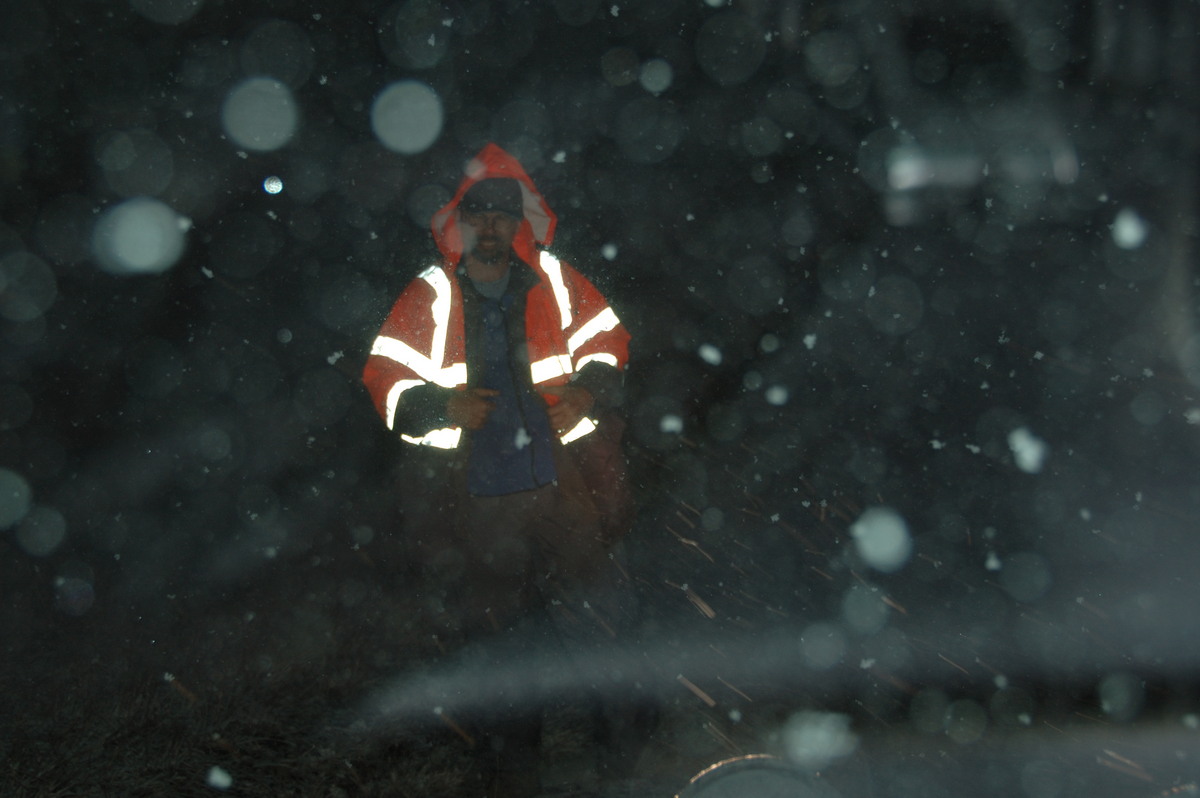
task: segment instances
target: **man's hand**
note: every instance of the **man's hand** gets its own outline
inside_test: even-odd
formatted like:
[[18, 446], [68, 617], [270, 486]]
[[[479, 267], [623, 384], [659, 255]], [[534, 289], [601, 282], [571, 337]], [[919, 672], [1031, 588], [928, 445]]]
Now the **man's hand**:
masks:
[[568, 386], [552, 386], [539, 389], [542, 394], [557, 396], [559, 400], [547, 409], [552, 430], [559, 434], [567, 432], [574, 428], [592, 409], [594, 405], [594, 398], [590, 392], [581, 387], [566, 385]]
[[477, 430], [483, 427], [495, 404], [488, 398], [499, 395], [499, 390], [480, 388], [476, 388], [458, 392], [448, 400], [446, 410], [446, 418], [455, 426], [472, 430]]

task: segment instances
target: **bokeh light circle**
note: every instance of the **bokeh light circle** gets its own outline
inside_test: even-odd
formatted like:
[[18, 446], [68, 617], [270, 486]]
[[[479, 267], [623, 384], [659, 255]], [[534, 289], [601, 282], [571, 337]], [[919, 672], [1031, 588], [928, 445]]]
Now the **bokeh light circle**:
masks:
[[261, 152], [277, 150], [287, 144], [295, 134], [299, 125], [299, 110], [291, 90], [284, 83], [269, 77], [255, 77], [242, 82], [228, 94], [222, 108], [222, 123], [227, 134], [234, 143], [247, 149]]
[[662, 162], [673, 154], [682, 140], [686, 126], [672, 104], [653, 97], [643, 97], [626, 104], [619, 113], [616, 121], [615, 136], [622, 153], [631, 161], [645, 164]]
[[18, 525], [15, 536], [18, 544], [27, 554], [37, 557], [48, 556], [58, 549], [66, 538], [67, 530], [66, 519], [58, 510], [48, 507], [34, 507]]
[[161, 273], [175, 264], [184, 251], [186, 231], [191, 223], [164, 203], [153, 198], [141, 197], [128, 200], [107, 211], [97, 223], [93, 238], [93, 251], [103, 269], [115, 274], [146, 274]]
[[673, 69], [669, 62], [663, 59], [652, 59], [641, 66], [639, 73], [639, 81], [643, 89], [653, 94], [660, 94], [669, 89], [673, 81], [674, 75]]
[[608, 84], [619, 87], [631, 84], [639, 78], [639, 60], [635, 51], [627, 47], [614, 47], [603, 54], [600, 63], [601, 73]]
[[65, 614], [74, 617], [79, 617], [85, 614], [92, 608], [96, 599], [95, 588], [90, 581], [76, 577], [64, 577], [57, 580], [55, 586], [56, 607]]
[[725, 11], [710, 17], [701, 28], [696, 38], [696, 59], [703, 72], [717, 84], [723, 86], [731, 86], [744, 83], [757, 72], [766, 55], [766, 46], [763, 34], [748, 17], [737, 11]]
[[40, 318], [51, 307], [58, 295], [57, 282], [53, 271], [43, 260], [32, 254], [24, 251], [17, 251], [0, 258], [0, 318], [15, 322], [29, 322]]
[[19, 474], [7, 469], [0, 469], [0, 529], [10, 528], [24, 519], [32, 507], [32, 491], [27, 481]]
[[885, 507], [874, 507], [866, 509], [850, 529], [858, 553], [867, 564], [882, 572], [895, 572], [906, 564], [912, 552], [913, 544], [906, 522], [896, 511]]
[[419, 81], [407, 80], [391, 84], [380, 93], [374, 102], [371, 111], [371, 122], [373, 131], [381, 143], [390, 150], [406, 155], [412, 155], [425, 151], [436, 141], [441, 132], [444, 122], [444, 109], [440, 98], [434, 89]]

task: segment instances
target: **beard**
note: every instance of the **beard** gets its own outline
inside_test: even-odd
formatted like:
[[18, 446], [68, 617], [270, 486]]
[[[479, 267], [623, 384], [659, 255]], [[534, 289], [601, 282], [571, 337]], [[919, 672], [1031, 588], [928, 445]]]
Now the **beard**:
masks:
[[471, 256], [480, 261], [489, 265], [495, 265], [508, 260], [508, 250], [502, 247], [497, 239], [484, 239], [481, 241], [476, 241], [470, 252]]

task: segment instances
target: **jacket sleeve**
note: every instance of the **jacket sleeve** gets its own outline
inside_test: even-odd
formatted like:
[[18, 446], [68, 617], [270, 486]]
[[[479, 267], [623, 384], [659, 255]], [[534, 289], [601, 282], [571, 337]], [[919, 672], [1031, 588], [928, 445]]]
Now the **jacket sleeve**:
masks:
[[574, 371], [582, 376], [589, 364], [596, 362], [605, 364], [620, 372], [624, 372], [628, 361], [628, 346], [630, 335], [607, 300], [589, 280], [569, 265], [563, 264], [563, 274], [569, 290], [572, 310], [572, 318], [564, 331]]
[[600, 408], [610, 408], [621, 404], [625, 369], [627, 365], [629, 334], [606, 299], [587, 278], [566, 263], [561, 267], [570, 296], [572, 318], [565, 332], [573, 369], [572, 383], [589, 391]]
[[620, 406], [624, 399], [624, 373], [602, 361], [592, 360], [574, 375], [571, 384], [583, 388], [589, 392], [594, 399], [596, 408], [602, 410]]
[[438, 323], [433, 305], [437, 294], [427, 280], [416, 279], [401, 293], [379, 331], [365, 365], [362, 378], [378, 412], [388, 427], [398, 433], [419, 436], [446, 425], [444, 414], [446, 403], [454, 389], [446, 384], [448, 380], [441, 363], [442, 354], [431, 351], [438, 345]]
[[419, 438], [436, 429], [448, 427], [450, 423], [446, 416], [447, 405], [455, 389], [442, 387], [432, 383], [426, 383], [405, 391], [397, 406], [393, 419], [392, 428], [397, 433]]

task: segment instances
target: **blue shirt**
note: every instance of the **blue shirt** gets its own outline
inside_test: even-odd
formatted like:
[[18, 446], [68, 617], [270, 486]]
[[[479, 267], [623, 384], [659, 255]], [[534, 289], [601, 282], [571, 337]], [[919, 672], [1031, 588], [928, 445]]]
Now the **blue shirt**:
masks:
[[503, 495], [533, 489], [553, 482], [556, 478], [553, 457], [554, 436], [551, 431], [545, 403], [526, 380], [516, 379], [507, 331], [507, 317], [517, 298], [515, 293], [507, 288], [507, 275], [499, 284], [475, 283], [480, 294], [475, 304], [480, 314], [478, 340], [473, 343], [479, 347], [481, 370], [476, 386], [496, 390], [500, 394], [489, 398], [494, 407], [483, 427], [471, 432], [467, 476], [467, 486], [469, 494], [481, 496]]

